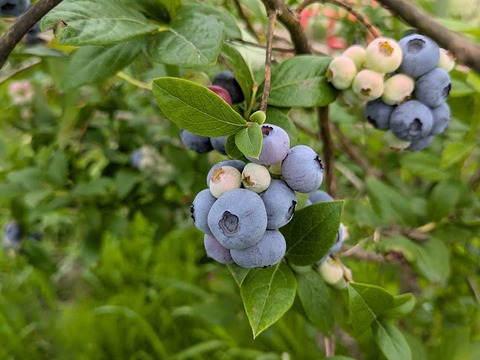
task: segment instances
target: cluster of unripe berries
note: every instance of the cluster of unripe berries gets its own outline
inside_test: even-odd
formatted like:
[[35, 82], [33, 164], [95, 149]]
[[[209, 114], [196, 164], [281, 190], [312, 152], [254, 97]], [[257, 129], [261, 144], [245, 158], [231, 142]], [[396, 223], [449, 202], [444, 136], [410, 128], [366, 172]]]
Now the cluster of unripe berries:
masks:
[[290, 148], [290, 141], [287, 133], [281, 127], [266, 123], [262, 125], [263, 142], [259, 158], [246, 157], [251, 162], [247, 163], [240, 160], [226, 160], [214, 165], [207, 175], [207, 188], [199, 192], [195, 198], [191, 207], [191, 213], [195, 226], [205, 234], [204, 243], [207, 255], [220, 263], [234, 263], [245, 268], [267, 267], [276, 264], [284, 257], [286, 250], [286, 241], [279, 229], [292, 219], [297, 205], [296, 192], [307, 193], [314, 192], [323, 182], [323, 164], [313, 149], [304, 145], [298, 145]]
[[436, 43], [428, 37], [417, 34], [410, 34], [399, 41], [389, 38], [381, 37], [374, 40], [365, 48], [359, 45], [353, 45], [331, 61], [326, 74], [327, 80], [336, 88], [343, 91], [342, 96], [345, 103], [358, 104], [365, 102], [365, 118], [376, 128], [382, 130], [391, 130], [396, 137], [409, 143], [407, 149], [413, 151], [423, 149], [431, 143], [433, 136], [442, 133], [447, 127], [451, 117], [450, 109], [446, 102], [451, 86], [449, 71], [454, 67], [454, 61], [447, 51], [438, 47]]
[[[243, 102], [245, 98], [240, 86], [234, 76], [233, 73], [227, 70], [217, 74], [212, 81], [212, 85], [207, 85], [207, 88], [215, 93], [230, 105]], [[201, 153], [206, 153], [215, 150], [221, 154], [226, 156], [225, 146], [228, 136], [212, 137], [201, 136], [181, 128], [180, 135], [182, 143], [189, 149]]]

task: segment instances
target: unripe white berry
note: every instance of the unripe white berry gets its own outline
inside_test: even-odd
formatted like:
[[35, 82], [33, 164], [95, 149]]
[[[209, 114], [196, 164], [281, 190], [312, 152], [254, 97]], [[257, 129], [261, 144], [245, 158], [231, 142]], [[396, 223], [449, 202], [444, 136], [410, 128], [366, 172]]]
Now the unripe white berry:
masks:
[[365, 61], [365, 67], [371, 70], [381, 73], [389, 73], [395, 71], [400, 65], [402, 61], [402, 50], [398, 42], [390, 38], [380, 37], [372, 41], [366, 48]]
[[352, 85], [352, 89], [355, 94], [357, 94], [360, 99], [366, 101], [374, 100], [378, 98], [383, 94], [384, 86], [384, 78], [383, 74], [367, 69], [362, 69], [356, 76], [353, 81]]
[[415, 83], [414, 79], [404, 74], [395, 74], [384, 82], [384, 91], [382, 95], [382, 100], [385, 104], [392, 105], [399, 104], [408, 99], [409, 99], [414, 89]]
[[269, 186], [271, 182], [271, 176], [268, 170], [265, 166], [259, 164], [251, 163], [247, 163], [242, 172], [241, 182], [242, 182], [245, 188], [253, 191], [257, 193], [260, 193], [266, 190]]
[[231, 190], [235, 189], [240, 188], [241, 184], [241, 175], [239, 171], [235, 168], [231, 166], [222, 166], [214, 170], [211, 177], [209, 187], [211, 192], [214, 197], [218, 198], [225, 193]]
[[344, 90], [350, 87], [355, 76], [357, 72], [356, 67], [352, 59], [346, 56], [338, 56], [333, 59], [330, 63], [326, 73], [326, 78], [336, 89], [340, 90]]
[[342, 54], [342, 56], [346, 56], [352, 59], [357, 69], [357, 71], [360, 71], [364, 66], [366, 53], [366, 49], [363, 46], [359, 45], [350, 45]]
[[319, 265], [319, 272], [325, 282], [331, 285], [334, 285], [342, 281], [344, 275], [342, 266], [338, 262], [334, 260], [329, 257]]

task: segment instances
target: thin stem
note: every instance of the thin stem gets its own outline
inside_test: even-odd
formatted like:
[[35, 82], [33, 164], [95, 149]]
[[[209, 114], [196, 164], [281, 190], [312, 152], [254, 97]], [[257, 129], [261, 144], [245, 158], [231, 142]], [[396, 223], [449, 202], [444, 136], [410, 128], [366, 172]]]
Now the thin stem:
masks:
[[323, 153], [324, 163], [326, 175], [326, 185], [327, 191], [333, 198], [337, 198], [337, 188], [335, 179], [334, 174], [335, 163], [334, 156], [334, 151], [335, 149], [332, 136], [328, 114], [328, 107], [317, 107], [318, 118], [318, 122], [320, 130], [320, 134], [323, 142]]
[[332, 338], [330, 337], [324, 336], [323, 341], [324, 342], [325, 354], [326, 357], [330, 357], [335, 355], [335, 344]]
[[277, 15], [276, 11], [269, 9], [268, 12], [269, 20], [267, 32], [266, 47], [265, 69], [264, 84], [263, 92], [260, 107], [260, 111], [266, 112], [267, 108], [267, 104], [271, 86], [271, 66], [272, 56], [273, 36]]
[[351, 14], [355, 16], [358, 21], [367, 29], [374, 38], [381, 36], [377, 28], [364, 16], [360, 13], [354, 9], [348, 4], [342, 1], [338, 0], [306, 0], [301, 4], [297, 7], [296, 11], [299, 13], [308, 6], [314, 3], [320, 3], [324, 4], [328, 3], [333, 4], [344, 9]]
[[152, 89], [151, 85], [140, 81], [133, 78], [128, 75], [122, 71], [121, 71], [116, 74], [116, 76], [121, 79], [122, 79], [135, 86], [146, 90], [152, 90]]
[[236, 8], [240, 18], [242, 19], [245, 24], [247, 29], [256, 40], [259, 41], [260, 39], [249, 19], [245, 13], [239, 1], [240, 0], [233, 0], [234, 4]]
[[59, 4], [63, 0], [40, 0], [33, 5], [11, 26], [8, 29], [0, 39], [0, 70], [7, 60], [10, 54], [25, 35], [40, 19], [52, 9]]

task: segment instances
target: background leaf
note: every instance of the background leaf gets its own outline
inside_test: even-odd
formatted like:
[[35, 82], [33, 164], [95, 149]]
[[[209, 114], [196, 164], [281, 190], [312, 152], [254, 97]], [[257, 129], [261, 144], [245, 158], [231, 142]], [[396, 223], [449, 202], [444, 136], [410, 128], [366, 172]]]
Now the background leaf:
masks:
[[343, 201], [334, 201], [330, 202], [324, 202], [311, 205], [300, 210], [296, 211], [291, 221], [281, 229], [287, 243], [287, 251], [286, 255], [289, 261], [297, 265], [310, 265], [320, 260], [329, 250], [336, 240], [343, 205]]
[[183, 79], [169, 77], [165, 77], [154, 80], [152, 85], [153, 93], [162, 113], [170, 120], [182, 128], [200, 135], [213, 137], [233, 134], [245, 127], [246, 121], [237, 113], [222, 99], [217, 95], [205, 87]]
[[250, 270], [243, 281], [241, 288], [241, 294], [246, 312], [253, 332], [255, 338], [262, 332], [278, 320], [292, 305], [295, 297], [296, 287], [296, 280], [291, 270], [283, 261], [275, 265], [265, 269], [254, 269]]
[[385, 356], [388, 360], [408, 360], [412, 359], [412, 355], [409, 346], [402, 333], [392, 324], [385, 321], [381, 320], [373, 323], [372, 326], [372, 330], [375, 340]]
[[260, 155], [263, 140], [263, 136], [261, 128], [258, 123], [251, 123], [251, 125], [246, 128], [239, 131], [235, 136], [235, 143], [237, 147], [244, 155], [256, 158]]

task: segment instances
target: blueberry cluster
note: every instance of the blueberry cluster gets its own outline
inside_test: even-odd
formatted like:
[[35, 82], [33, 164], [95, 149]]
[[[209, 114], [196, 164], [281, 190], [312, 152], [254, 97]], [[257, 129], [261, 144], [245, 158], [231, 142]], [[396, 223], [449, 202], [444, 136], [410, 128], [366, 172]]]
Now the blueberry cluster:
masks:
[[391, 130], [396, 137], [409, 143], [407, 149], [412, 151], [421, 150], [430, 144], [434, 136], [443, 132], [447, 127], [451, 116], [450, 109], [446, 102], [451, 86], [449, 71], [454, 67], [454, 61], [447, 51], [438, 47], [434, 41], [424, 35], [412, 34], [403, 38], [398, 42], [394, 39], [382, 37], [375, 39], [365, 48], [359, 45], [354, 45], [348, 48], [339, 56], [333, 59], [327, 71], [326, 76], [333, 86], [342, 91], [342, 98], [345, 103], [352, 105], [366, 102], [365, 114], [366, 120], [379, 130]]
[[251, 162], [246, 163], [240, 160], [226, 160], [213, 165], [207, 176], [207, 188], [199, 192], [195, 198], [191, 207], [191, 215], [196, 227], [204, 233], [204, 243], [207, 255], [220, 263], [234, 263], [245, 268], [267, 267], [276, 264], [284, 257], [286, 250], [285, 239], [279, 229], [292, 219], [297, 205], [296, 192], [309, 193], [317, 190], [323, 180], [323, 163], [313, 149], [304, 145], [298, 145], [290, 148], [290, 141], [287, 133], [281, 127], [266, 123], [262, 125], [263, 142], [259, 158], [247, 158]]
[[[240, 86], [231, 71], [226, 70], [217, 74], [212, 81], [212, 84], [206, 87], [215, 93], [230, 105], [240, 103], [245, 100], [244, 95]], [[228, 136], [212, 137], [212, 138], [199, 135], [183, 129], [181, 129], [180, 136], [182, 143], [189, 149], [199, 153], [206, 153], [215, 150], [221, 154], [226, 156], [225, 146]]]

